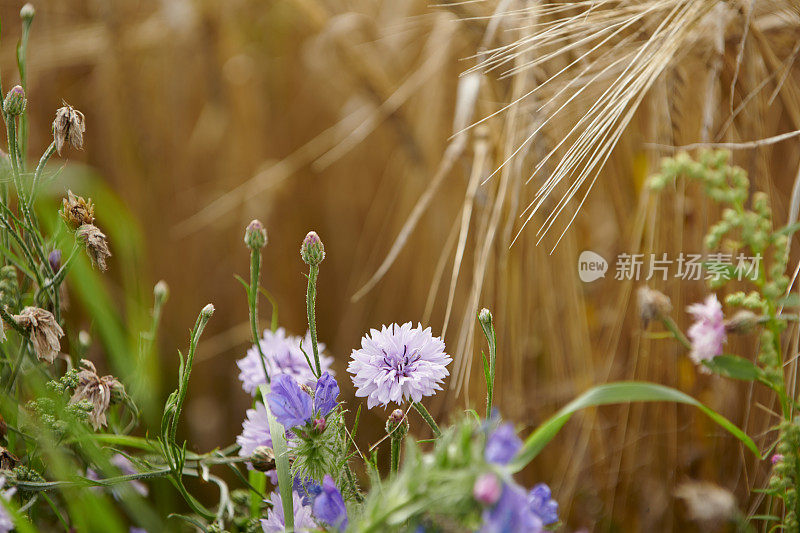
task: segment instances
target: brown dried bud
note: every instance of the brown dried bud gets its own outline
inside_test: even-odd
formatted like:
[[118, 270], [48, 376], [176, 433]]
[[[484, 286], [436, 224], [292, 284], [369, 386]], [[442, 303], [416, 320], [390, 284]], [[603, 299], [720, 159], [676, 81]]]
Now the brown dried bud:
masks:
[[64, 106], [58, 109], [53, 124], [53, 135], [57, 150], [60, 156], [64, 146], [67, 141], [75, 148], [82, 149], [83, 145], [83, 134], [85, 131], [85, 118], [83, 114], [69, 105], [65, 103]]
[[62, 200], [62, 208], [59, 212], [60, 215], [70, 228], [74, 230], [85, 224], [93, 224], [95, 219], [94, 214], [94, 206], [91, 199], [86, 200], [82, 197], [74, 195], [71, 190], [68, 190], [68, 197]]
[[107, 242], [106, 237], [97, 227], [91, 224], [84, 224], [77, 229], [76, 236], [79, 240], [85, 244], [87, 253], [94, 264], [102, 271], [107, 271], [107, 266], [106, 261], [111, 255]]
[[686, 502], [688, 515], [691, 520], [702, 522], [725, 522], [734, 518], [739, 513], [734, 495], [727, 490], [712, 483], [707, 482], [689, 481], [678, 486], [675, 491], [675, 496]]
[[12, 470], [19, 462], [18, 458], [13, 455], [4, 447], [0, 446], [0, 471], [5, 470]]
[[29, 338], [33, 346], [38, 359], [51, 363], [54, 361], [60, 350], [60, 339], [64, 334], [62, 329], [51, 312], [43, 309], [32, 307], [25, 307], [20, 314], [12, 317], [19, 326], [29, 331]]
[[671, 312], [672, 306], [669, 297], [660, 292], [642, 285], [637, 292], [638, 308], [640, 317], [645, 327], [652, 320], [665, 318]]
[[724, 322], [725, 328], [727, 332], [741, 334], [750, 332], [759, 322], [759, 316], [748, 310], [739, 310], [729, 319]]
[[81, 363], [82, 369], [78, 374], [79, 383], [70, 399], [70, 405], [86, 399], [94, 406], [89, 416], [89, 420], [95, 430], [107, 425], [106, 412], [111, 402], [112, 394], [123, 386], [115, 377], [108, 375], [102, 377], [98, 376], [96, 369], [91, 361], [83, 359]]
[[275, 458], [273, 450], [266, 446], [257, 446], [250, 457], [250, 462], [255, 470], [263, 472], [273, 469], [275, 466]]

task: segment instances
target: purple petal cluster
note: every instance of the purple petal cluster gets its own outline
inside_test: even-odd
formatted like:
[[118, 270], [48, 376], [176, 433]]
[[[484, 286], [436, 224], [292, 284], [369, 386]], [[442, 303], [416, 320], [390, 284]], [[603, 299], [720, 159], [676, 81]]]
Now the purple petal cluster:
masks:
[[558, 503], [552, 498], [550, 489], [545, 483], [539, 483], [532, 488], [528, 495], [528, 505], [532, 512], [537, 515], [545, 526], [558, 522]]
[[485, 460], [490, 463], [502, 465], [508, 464], [516, 455], [522, 446], [522, 441], [517, 435], [511, 423], [505, 423], [500, 426], [489, 435], [484, 453]]
[[[265, 358], [266, 367], [271, 379], [281, 374], [287, 374], [293, 377], [301, 384], [312, 386], [316, 383], [316, 378], [310, 368], [303, 351], [311, 357], [311, 340], [310, 333], [306, 333], [305, 338], [297, 336], [288, 336], [283, 328], [279, 328], [274, 332], [267, 329], [259, 343]], [[254, 345], [247, 352], [245, 357], [237, 361], [240, 372], [239, 376], [244, 390], [254, 396], [258, 386], [267, 383], [259, 351]], [[320, 363], [323, 371], [330, 371], [333, 358], [324, 354], [325, 344], [318, 344], [320, 355]]]
[[[271, 509], [268, 511], [267, 518], [261, 520], [262, 529], [264, 533], [282, 533], [286, 531], [285, 524], [285, 520], [281, 496], [276, 490], [270, 497]], [[312, 516], [311, 506], [303, 504], [303, 500], [297, 493], [293, 491], [294, 532], [299, 533], [309, 533], [318, 529], [318, 527]]]
[[348, 521], [347, 511], [344, 502], [343, 498], [330, 475], [326, 474], [323, 480], [321, 491], [313, 500], [312, 508], [313, 514], [319, 521], [336, 531], [343, 531], [347, 527]]
[[715, 294], [708, 296], [703, 303], [696, 303], [688, 306], [687, 311], [693, 316], [694, 320], [688, 331], [688, 336], [691, 342], [690, 358], [698, 364], [722, 354], [723, 345], [726, 341], [726, 333], [723, 314], [721, 305]]
[[504, 486], [500, 497], [495, 505], [484, 510], [483, 517], [483, 524], [479, 533], [541, 533], [544, 525], [539, 517], [531, 511], [528, 505], [527, 496], [523, 488], [515, 484], [509, 483]]
[[240, 446], [239, 455], [243, 457], [248, 457], [252, 455], [255, 449], [259, 446], [266, 446], [272, 449], [272, 441], [270, 433], [267, 413], [266, 408], [262, 403], [257, 402], [254, 409], [248, 409], [246, 412], [246, 418], [242, 425], [243, 429], [242, 434], [236, 438], [236, 442]]
[[[14, 529], [14, 524], [11, 515], [5, 508], [4, 504], [0, 502], [0, 533], [8, 533]], [[2, 490], [6, 482], [6, 478], [0, 475], [0, 498], [6, 502], [10, 500], [16, 492], [16, 488], [13, 488]]]
[[450, 374], [446, 367], [453, 359], [444, 352], [446, 344], [439, 338], [432, 335], [430, 327], [424, 329], [419, 324], [415, 329], [409, 321], [402, 325], [382, 326], [381, 330], [371, 329], [369, 334], [362, 338], [360, 350], [353, 350], [348, 368], [357, 391], [356, 396], [367, 397], [367, 404], [369, 408], [379, 405], [385, 406], [392, 401], [399, 405], [408, 400], [417, 402], [441, 389], [441, 383]]
[[325, 417], [336, 407], [339, 390], [338, 384], [330, 373], [325, 372], [316, 383], [315, 395], [313, 399], [297, 382], [291, 375], [285, 374], [279, 375], [272, 381], [271, 391], [267, 396], [267, 401], [272, 412], [278, 422], [288, 429], [309, 423], [315, 415]]

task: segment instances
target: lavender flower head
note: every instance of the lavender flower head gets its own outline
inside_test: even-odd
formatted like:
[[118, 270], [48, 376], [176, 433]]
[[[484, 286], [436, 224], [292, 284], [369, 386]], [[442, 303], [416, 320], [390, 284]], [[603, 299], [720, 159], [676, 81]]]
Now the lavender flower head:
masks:
[[[282, 533], [286, 530], [285, 525], [283, 507], [281, 497], [279, 493], [275, 491], [271, 495], [269, 500], [272, 506], [267, 515], [267, 518], [261, 520], [262, 529], [264, 533]], [[311, 506], [303, 504], [303, 501], [297, 493], [293, 491], [294, 532], [299, 533], [308, 533], [319, 529], [312, 517]]]
[[478, 533], [540, 533], [544, 531], [542, 520], [530, 509], [524, 489], [512, 482], [504, 485], [500, 498], [494, 506], [484, 510], [482, 517], [483, 524]]
[[236, 442], [240, 446], [239, 455], [243, 457], [247, 457], [251, 456], [257, 447], [262, 446], [272, 447], [272, 442], [269, 427], [267, 412], [264, 404], [257, 402], [254, 409], [248, 409], [246, 412], [246, 418], [242, 425], [243, 429], [242, 434], [236, 438]]
[[[316, 378], [312, 372], [306, 359], [303, 350], [311, 357], [310, 352], [312, 344], [310, 333], [306, 333], [305, 338], [297, 336], [288, 336], [283, 328], [279, 328], [274, 332], [266, 330], [260, 342], [260, 346], [265, 358], [265, 364], [272, 379], [281, 374], [288, 374], [292, 376], [301, 384], [312, 386], [316, 383]], [[252, 346], [248, 351], [245, 357], [237, 361], [240, 371], [239, 378], [242, 382], [243, 389], [252, 395], [256, 393], [258, 386], [267, 383], [260, 355], [257, 347]], [[333, 358], [324, 354], [325, 345], [320, 342], [319, 347], [321, 368], [323, 372], [327, 371], [334, 373], [330, 370]]]
[[[339, 390], [338, 384], [329, 372], [325, 372], [316, 383], [316, 388], [313, 400], [311, 396], [303, 389], [291, 375], [285, 374], [278, 375], [272, 382], [271, 391], [267, 396], [269, 406], [277, 421], [287, 429], [304, 425], [312, 420], [315, 415], [325, 417], [336, 407]], [[321, 427], [320, 431], [324, 429], [324, 424], [316, 424]]]
[[371, 329], [369, 334], [362, 338], [361, 349], [352, 352], [348, 370], [353, 375], [352, 380], [357, 389], [356, 396], [367, 397], [368, 408], [393, 402], [399, 405], [408, 400], [417, 402], [441, 389], [440, 385], [449, 374], [446, 367], [453, 359], [444, 352], [445, 344], [440, 338], [432, 336], [430, 327], [423, 329], [420, 324], [414, 329], [411, 322], [401, 325], [382, 326], [381, 330]]
[[504, 465], [512, 461], [523, 444], [521, 440], [517, 435], [511, 423], [505, 423], [493, 431], [489, 436], [487, 440], [484, 456], [487, 462], [495, 464]]
[[[11, 515], [5, 508], [4, 504], [0, 502], [0, 533], [8, 533], [14, 529], [14, 524]], [[10, 501], [17, 489], [13, 488], [2, 490], [2, 489], [6, 481], [5, 477], [0, 476], [0, 498], [6, 502]]]
[[336, 531], [344, 531], [348, 524], [347, 512], [343, 498], [330, 475], [326, 474], [323, 479], [322, 488], [322, 492], [314, 498], [312, 506], [313, 515], [320, 521]]
[[545, 526], [558, 522], [558, 511], [559, 507], [557, 502], [551, 496], [551, 490], [545, 483], [539, 483], [532, 488], [528, 495], [528, 502], [530, 510], [538, 517]]
[[[693, 317], [695, 321], [689, 329], [688, 334], [691, 344], [690, 358], [697, 364], [701, 364], [703, 361], [712, 359], [717, 356], [722, 354], [722, 347], [726, 340], [726, 334], [722, 306], [714, 293], [706, 298], [705, 303], [696, 303], [688, 306], [687, 310]], [[708, 372], [705, 367], [701, 367], [703, 371]]]

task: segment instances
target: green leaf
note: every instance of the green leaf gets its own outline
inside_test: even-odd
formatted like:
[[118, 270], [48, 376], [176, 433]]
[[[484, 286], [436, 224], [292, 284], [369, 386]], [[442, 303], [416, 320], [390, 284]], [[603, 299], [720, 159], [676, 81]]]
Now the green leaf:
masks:
[[775, 232], [778, 235], [790, 235], [800, 230], [800, 222], [798, 222], [793, 224], [786, 226]]
[[741, 357], [733, 355], [721, 355], [709, 360], [703, 361], [703, 364], [713, 372], [723, 376], [735, 379], [747, 381], [753, 381], [758, 380], [763, 377], [763, 371], [750, 361]]
[[618, 382], [593, 387], [568, 404], [537, 428], [526, 440], [521, 450], [511, 465], [513, 472], [519, 471], [537, 456], [540, 452], [558, 433], [575, 412], [588, 407], [624, 403], [666, 401], [691, 405], [698, 408], [716, 423], [736, 437], [759, 458], [761, 458], [758, 448], [750, 437], [723, 416], [682, 392], [666, 386], [645, 382]]

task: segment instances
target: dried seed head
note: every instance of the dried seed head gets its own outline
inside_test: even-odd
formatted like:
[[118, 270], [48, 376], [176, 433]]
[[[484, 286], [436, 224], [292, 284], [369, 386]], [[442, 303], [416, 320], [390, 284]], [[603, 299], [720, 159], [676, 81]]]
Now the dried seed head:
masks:
[[324, 247], [322, 242], [316, 232], [312, 231], [307, 234], [302, 243], [300, 253], [302, 258], [305, 263], [311, 266], [317, 266], [324, 260], [325, 256]]
[[247, 226], [244, 237], [244, 241], [247, 247], [251, 249], [262, 249], [267, 243], [267, 232], [262, 223], [258, 220], [253, 219]]
[[5, 470], [12, 470], [19, 462], [18, 458], [12, 454], [4, 447], [0, 446], [0, 471]]
[[64, 106], [58, 109], [53, 124], [53, 133], [57, 151], [61, 155], [62, 149], [67, 141], [76, 149], [82, 149], [83, 145], [83, 134], [85, 131], [85, 118], [83, 114], [69, 105], [65, 103]]
[[732, 333], [748, 333], [759, 323], [759, 316], [748, 310], [739, 310], [729, 319], [724, 322], [726, 331]]
[[94, 264], [102, 271], [107, 271], [107, 266], [106, 261], [111, 255], [107, 242], [106, 236], [95, 226], [91, 224], [84, 224], [77, 229], [76, 236], [79, 240], [85, 244], [87, 253]]
[[85, 400], [92, 404], [92, 410], [89, 416], [89, 420], [95, 430], [107, 425], [106, 412], [111, 402], [114, 391], [123, 386], [115, 377], [108, 375], [102, 377], [98, 376], [95, 366], [91, 361], [84, 359], [80, 361], [83, 368], [78, 374], [78, 385], [69, 401], [71, 405]]
[[13, 317], [19, 326], [29, 331], [29, 338], [33, 346], [38, 359], [52, 364], [60, 350], [60, 339], [64, 334], [62, 329], [51, 312], [43, 309], [32, 307], [25, 307], [20, 314]]
[[70, 190], [68, 190], [68, 197], [62, 200], [62, 208], [59, 212], [60, 215], [70, 228], [74, 230], [85, 224], [93, 224], [95, 219], [94, 214], [94, 206], [90, 197], [88, 200], [76, 195]]
[[273, 450], [266, 446], [257, 446], [254, 450], [250, 458], [250, 462], [255, 470], [263, 472], [273, 469], [275, 466], [275, 458]]
[[691, 520], [703, 522], [723, 522], [734, 519], [738, 511], [735, 498], [731, 492], [712, 483], [691, 481], [680, 484], [675, 491], [675, 496], [686, 502], [688, 515]]
[[649, 288], [645, 286], [639, 288], [637, 293], [638, 307], [640, 317], [645, 327], [652, 320], [664, 318], [671, 312], [672, 308], [670, 300], [667, 296], [660, 292]]
[[25, 93], [22, 87], [18, 85], [16, 85], [8, 92], [3, 102], [3, 109], [6, 114], [13, 116], [20, 115], [25, 111], [26, 103]]

